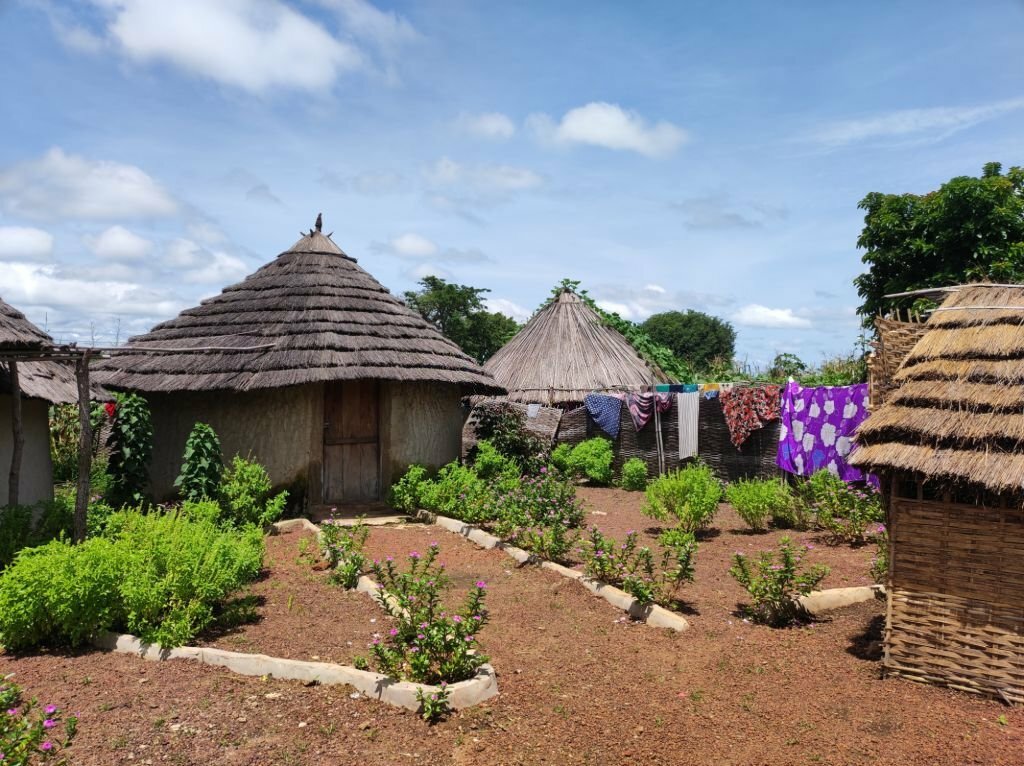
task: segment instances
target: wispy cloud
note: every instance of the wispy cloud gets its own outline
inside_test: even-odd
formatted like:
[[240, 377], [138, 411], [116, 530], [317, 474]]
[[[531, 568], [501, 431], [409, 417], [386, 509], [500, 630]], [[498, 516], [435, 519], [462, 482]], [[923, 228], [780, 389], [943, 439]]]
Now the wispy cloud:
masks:
[[487, 112], [489, 113], [472, 114], [462, 113], [456, 121], [456, 126], [464, 132], [477, 137], [493, 140], [503, 140], [511, 138], [516, 132], [516, 125], [507, 115], [497, 112]]
[[99, 258], [107, 260], [138, 261], [149, 255], [153, 249], [153, 243], [120, 225], [115, 225], [106, 229], [98, 235], [85, 237], [85, 241], [90, 250]]
[[433, 241], [415, 232], [407, 232], [386, 242], [371, 242], [370, 249], [375, 253], [394, 256], [401, 259], [427, 261], [435, 263], [465, 263], [482, 262], [491, 260], [483, 251], [477, 248], [462, 249], [450, 247], [442, 249]]
[[747, 304], [734, 313], [730, 318], [737, 325], [752, 327], [775, 328], [809, 328], [812, 324], [810, 320], [796, 315], [791, 308], [772, 308], [757, 304]]
[[0, 259], [7, 260], [44, 260], [49, 258], [52, 254], [54, 246], [54, 236], [48, 232], [37, 228], [12, 226], [1, 226], [0, 231]]
[[899, 110], [873, 116], [832, 122], [821, 125], [808, 134], [810, 140], [828, 147], [838, 147], [876, 139], [895, 138], [927, 138], [938, 140], [981, 123], [1024, 109], [1024, 98], [1014, 98], [977, 106], [961, 107], [941, 107]]
[[558, 144], [584, 144], [616, 150], [632, 151], [653, 158], [663, 158], [671, 155], [690, 138], [686, 131], [671, 122], [661, 121], [651, 124], [638, 113], [607, 102], [593, 102], [570, 110], [556, 123], [548, 114], [533, 114], [527, 120], [527, 124], [542, 142]]
[[788, 215], [785, 207], [758, 203], [746, 203], [732, 200], [725, 195], [712, 194], [684, 199], [678, 202], [670, 203], [670, 207], [682, 214], [685, 225], [693, 229], [727, 229], [760, 227], [772, 221], [783, 219]]

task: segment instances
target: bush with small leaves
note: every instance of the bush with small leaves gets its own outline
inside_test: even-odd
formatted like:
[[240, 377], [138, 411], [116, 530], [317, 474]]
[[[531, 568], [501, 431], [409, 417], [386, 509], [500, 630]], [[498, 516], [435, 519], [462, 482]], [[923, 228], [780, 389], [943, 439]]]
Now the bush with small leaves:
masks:
[[642, 509], [645, 514], [661, 521], [673, 520], [682, 531], [694, 533], [707, 527], [713, 519], [722, 495], [722, 486], [709, 467], [703, 464], [696, 464], [672, 471], [651, 481], [646, 489], [646, 502]]
[[441, 682], [437, 688], [429, 693], [422, 686], [416, 690], [416, 699], [421, 704], [420, 713], [423, 720], [431, 724], [440, 721], [451, 712], [450, 703], [450, 691], [446, 682]]
[[265, 468], [257, 462], [244, 459], [236, 455], [224, 472], [218, 496], [224, 513], [222, 517], [225, 522], [239, 526], [254, 525], [263, 528], [278, 519], [283, 513], [287, 499], [287, 490], [271, 497], [272, 487], [269, 476]]
[[559, 471], [566, 473], [570, 473], [570, 458], [572, 451], [572, 446], [566, 443], [559, 443], [552, 451], [550, 455], [550, 464]]
[[725, 492], [725, 500], [730, 503], [747, 526], [756, 531], [766, 530], [769, 520], [776, 522], [786, 522], [793, 517], [794, 498], [788, 485], [777, 479], [741, 479], [729, 485]]
[[612, 480], [612, 474], [613, 450], [611, 441], [602, 437], [597, 437], [581, 442], [575, 446], [569, 456], [568, 461], [570, 472], [578, 476], [584, 477], [593, 483], [602, 486], [610, 484]]
[[424, 486], [429, 481], [426, 468], [419, 465], [412, 465], [400, 479], [391, 488], [389, 495], [389, 502], [394, 509], [406, 512], [412, 512], [424, 507], [422, 497]]
[[887, 530], [884, 525], [880, 524], [875, 528], [875, 534], [874, 538], [877, 546], [877, 549], [870, 568], [870, 573], [875, 583], [883, 585], [887, 584], [889, 565], [889, 538]]
[[800, 489], [801, 495], [813, 508], [818, 525], [827, 532], [831, 542], [862, 545], [872, 540], [874, 528], [885, 520], [880, 494], [869, 486], [860, 487], [847, 484], [844, 480], [824, 469], [812, 475]]
[[78, 720], [75, 715], [67, 715], [54, 704], [40, 704], [34, 699], [25, 702], [21, 688], [12, 682], [9, 676], [0, 680], [0, 707], [4, 712], [0, 712], [0, 762], [6, 766], [25, 766], [48, 763], [63, 764], [67, 762], [65, 750], [70, 746], [77, 732]]
[[753, 601], [744, 610], [755, 621], [775, 626], [789, 625], [805, 614], [797, 598], [810, 592], [829, 574], [829, 567], [822, 565], [815, 565], [803, 570], [802, 563], [808, 549], [804, 547], [798, 549], [787, 536], [780, 540], [778, 552], [762, 551], [754, 563], [743, 552], [736, 552], [729, 572], [747, 591]]
[[499, 537], [549, 560], [564, 561], [571, 550], [575, 539], [575, 530], [582, 525], [584, 518], [583, 505], [577, 497], [574, 484], [556, 471], [542, 468], [539, 476], [525, 478], [513, 489], [495, 498], [495, 514], [494, 531]]
[[620, 486], [625, 490], [632, 491], [642, 491], [646, 489], [648, 482], [648, 467], [646, 461], [639, 458], [631, 458], [623, 464], [620, 482]]
[[174, 483], [185, 501], [198, 501], [204, 499], [216, 499], [223, 472], [223, 462], [219, 439], [211, 426], [196, 422], [186, 442], [181, 471]]
[[348, 589], [355, 588], [366, 567], [366, 558], [363, 551], [370, 529], [365, 523], [364, 517], [360, 517], [355, 525], [348, 526], [340, 524], [333, 517], [321, 526], [319, 541], [320, 548], [331, 569], [331, 580]]

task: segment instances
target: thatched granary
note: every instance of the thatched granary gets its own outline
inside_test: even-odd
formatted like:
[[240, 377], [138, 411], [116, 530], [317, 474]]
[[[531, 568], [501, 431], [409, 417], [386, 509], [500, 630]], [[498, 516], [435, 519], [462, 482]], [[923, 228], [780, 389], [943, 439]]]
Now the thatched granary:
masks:
[[890, 538], [889, 592], [884, 665], [891, 673], [1024, 703], [1024, 286], [971, 285], [950, 289], [942, 305], [929, 318], [926, 331], [894, 375], [899, 387], [859, 430], [853, 464], [881, 475], [886, 493]]
[[303, 497], [309, 506], [372, 503], [381, 499], [386, 487], [413, 462], [435, 468], [458, 457], [464, 415], [459, 399], [466, 394], [501, 392], [491, 377], [434, 326], [393, 296], [317, 226], [282, 254], [236, 285], [129, 341], [124, 351], [98, 367], [102, 380], [111, 387], [143, 392], [151, 406], [155, 438], [150, 489], [159, 497], [170, 494], [188, 434], [195, 422], [209, 422], [218, 433], [225, 455], [250, 454], [266, 466], [276, 485], [292, 487], [292, 500]]
[[555, 406], [581, 402], [591, 392], [636, 391], [645, 386], [669, 381], [665, 373], [643, 360], [623, 334], [605, 324], [597, 313], [573, 291], [564, 288], [556, 297], [539, 310], [511, 340], [486, 362], [485, 369], [502, 386], [507, 389], [509, 401]]
[[24, 441], [18, 495], [20, 504], [29, 505], [53, 499], [53, 485], [48, 410], [50, 404], [71, 403], [77, 401], [77, 387], [73, 369], [70, 365], [49, 361], [22, 361], [27, 356], [41, 354], [53, 346], [52, 339], [17, 310], [0, 299], [0, 506], [6, 502], [9, 489], [9, 472], [14, 444], [10, 368], [10, 359], [17, 358], [18, 382], [22, 398], [21, 405], [22, 432]]

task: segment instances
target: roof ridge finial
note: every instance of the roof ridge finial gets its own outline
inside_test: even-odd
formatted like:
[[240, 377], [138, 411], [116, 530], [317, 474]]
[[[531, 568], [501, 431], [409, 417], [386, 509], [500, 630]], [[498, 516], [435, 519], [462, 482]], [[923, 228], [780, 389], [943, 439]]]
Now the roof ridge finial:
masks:
[[315, 231], [318, 233], [322, 231], [322, 213], [318, 213], [315, 223]]

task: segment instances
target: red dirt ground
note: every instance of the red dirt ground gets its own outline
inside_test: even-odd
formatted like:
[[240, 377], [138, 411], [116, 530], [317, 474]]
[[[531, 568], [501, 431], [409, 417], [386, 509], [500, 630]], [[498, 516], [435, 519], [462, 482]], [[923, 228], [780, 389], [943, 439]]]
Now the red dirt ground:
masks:
[[[721, 534], [707, 539], [698, 554], [697, 583], [686, 588], [692, 599], [691, 629], [681, 634], [622, 621], [621, 613], [572, 582], [536, 567], [519, 568], [499, 550], [485, 551], [437, 527], [374, 528], [368, 546], [371, 556], [402, 555], [437, 540], [460, 593], [477, 578], [488, 581], [491, 619], [480, 638], [499, 674], [500, 696], [431, 728], [414, 715], [350, 695], [351, 689], [246, 678], [185, 662], [148, 663], [129, 656], [95, 653], [14, 658], [0, 655], [0, 673], [14, 672], [29, 693], [82, 713], [81, 733], [71, 752], [75, 764], [166, 763], [191, 764], [675, 764], [1021, 764], [1024, 751], [1024, 712], [955, 692], [880, 677], [875, 644], [882, 610], [876, 602], [852, 607], [810, 627], [777, 630], [745, 623], [731, 614], [741, 594], [724, 572], [737, 541], [770, 544], [775, 533], [751, 539], [735, 533], [736, 519], [726, 510], [716, 522]], [[316, 648], [321, 657], [340, 657], [373, 632], [359, 598], [322, 583], [325, 590], [299, 589], [300, 569], [284, 574], [298, 554], [298, 536], [282, 536], [270, 544], [271, 577], [253, 588], [268, 595], [260, 623], [235, 633], [259, 646], [279, 641], [297, 657]], [[640, 496], [615, 490], [581, 490], [605, 529], [637, 527]], [[819, 548], [814, 555], [837, 566], [831, 586], [860, 583], [871, 551]], [[275, 577], [296, 593], [290, 613], [269, 584]], [[300, 630], [289, 616], [297, 600], [306, 609]]]

